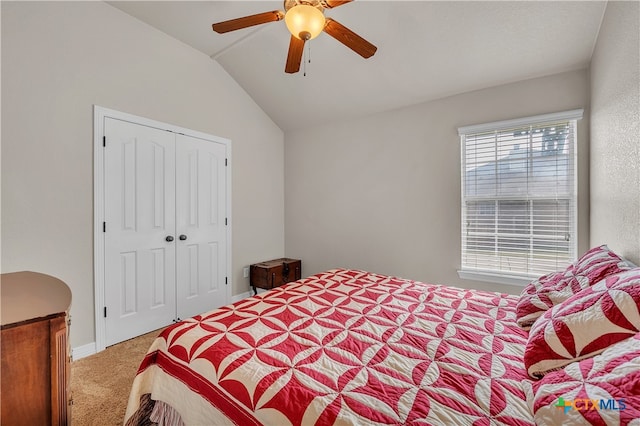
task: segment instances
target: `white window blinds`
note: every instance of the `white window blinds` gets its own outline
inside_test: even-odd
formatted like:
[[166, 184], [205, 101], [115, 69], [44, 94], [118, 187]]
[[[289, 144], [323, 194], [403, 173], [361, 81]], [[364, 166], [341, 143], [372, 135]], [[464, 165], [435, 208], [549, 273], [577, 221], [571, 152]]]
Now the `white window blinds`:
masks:
[[582, 117], [582, 109], [566, 112], [460, 128], [462, 161], [462, 270], [496, 275], [533, 277], [564, 268], [576, 258], [576, 201], [577, 197], [576, 176], [576, 121]]

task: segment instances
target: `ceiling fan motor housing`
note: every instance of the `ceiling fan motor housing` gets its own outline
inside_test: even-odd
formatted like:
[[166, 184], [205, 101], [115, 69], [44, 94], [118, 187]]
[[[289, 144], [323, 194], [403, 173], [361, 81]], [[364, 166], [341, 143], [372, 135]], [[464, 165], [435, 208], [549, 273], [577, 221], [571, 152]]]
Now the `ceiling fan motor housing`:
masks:
[[311, 6], [318, 9], [323, 12], [325, 8], [320, 0], [284, 0], [284, 6], [285, 12], [295, 6], [300, 5], [306, 5]]

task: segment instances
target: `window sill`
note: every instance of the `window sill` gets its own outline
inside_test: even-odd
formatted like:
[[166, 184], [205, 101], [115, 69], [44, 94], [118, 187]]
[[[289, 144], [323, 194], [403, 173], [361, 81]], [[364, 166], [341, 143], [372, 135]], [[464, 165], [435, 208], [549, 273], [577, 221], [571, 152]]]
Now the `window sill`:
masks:
[[538, 277], [531, 277], [501, 274], [483, 271], [473, 270], [458, 270], [458, 276], [462, 279], [479, 281], [502, 284], [519, 286], [523, 287]]

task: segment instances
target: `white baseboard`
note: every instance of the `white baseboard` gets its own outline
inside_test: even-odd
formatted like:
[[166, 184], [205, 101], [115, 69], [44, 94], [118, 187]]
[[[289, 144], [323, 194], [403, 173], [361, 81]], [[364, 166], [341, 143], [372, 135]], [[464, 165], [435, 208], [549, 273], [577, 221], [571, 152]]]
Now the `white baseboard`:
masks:
[[74, 348], [72, 348], [72, 356], [74, 361], [96, 354], [96, 344], [97, 343], [93, 342], [88, 344]]
[[244, 299], [245, 298], [249, 297], [252, 295], [251, 292], [245, 292], [240, 294], [232, 296], [231, 304], [232, 303], [234, 303]]
[[[246, 292], [236, 295], [232, 296], [231, 304], [232, 303], [234, 303], [249, 297], [254, 296], [252, 288], [250, 291]], [[260, 294], [265, 292], [269, 290], [257, 288], [257, 293]]]

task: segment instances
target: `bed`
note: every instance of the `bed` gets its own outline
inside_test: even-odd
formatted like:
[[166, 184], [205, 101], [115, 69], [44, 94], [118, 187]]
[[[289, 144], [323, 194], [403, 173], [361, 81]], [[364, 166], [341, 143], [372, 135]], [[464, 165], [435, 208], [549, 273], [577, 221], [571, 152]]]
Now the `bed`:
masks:
[[125, 418], [125, 424], [250, 425], [322, 425], [326, 424], [379, 425], [399, 424], [532, 425], [533, 419], [525, 394], [529, 377], [522, 361], [529, 332], [516, 324], [516, 296], [429, 284], [357, 270], [335, 269], [293, 282], [281, 287], [183, 321], [164, 330], [153, 343], [141, 364], [132, 388]]

